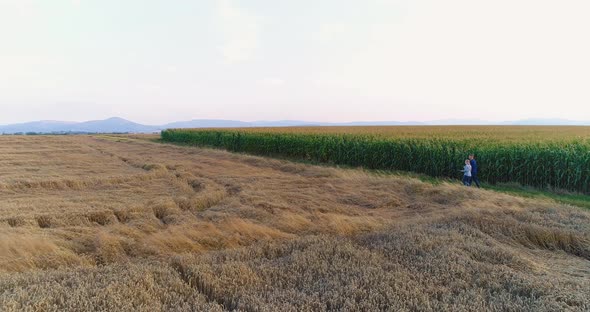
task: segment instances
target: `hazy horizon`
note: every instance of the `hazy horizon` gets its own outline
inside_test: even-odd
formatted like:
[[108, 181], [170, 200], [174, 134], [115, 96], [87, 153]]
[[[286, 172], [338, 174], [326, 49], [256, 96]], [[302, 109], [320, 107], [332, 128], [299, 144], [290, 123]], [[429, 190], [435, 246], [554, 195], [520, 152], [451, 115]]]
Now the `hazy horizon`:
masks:
[[40, 120], [87, 121], [117, 116], [143, 124], [159, 124], [190, 119], [219, 119], [249, 121], [272, 120], [296, 120], [330, 122], [368, 121], [426, 121], [450, 119], [475, 119], [495, 122], [535, 118], [590, 120], [590, 57], [590, 41], [586, 40], [589, 23], [590, 3], [581, 0], [551, 1], [507, 1], [483, 2], [462, 0], [440, 1], [428, 0], [310, 1], [284, 2], [216, 0], [170, 4], [162, 1], [18, 0], [0, 0], [0, 121], [0, 125]]
[[[337, 122], [332, 122], [321, 120], [250, 120], [228, 119], [202, 119], [200, 118], [173, 120], [161, 123], [144, 123], [118, 116], [112, 116], [102, 119], [74, 120], [32, 120], [7, 124], [0, 124], [0, 128], [28, 124], [38, 125], [49, 124], [56, 124], [73, 125], [91, 122], [105, 122], [109, 121], [118, 122], [135, 123], [142, 126], [155, 127], [166, 126], [171, 124], [186, 123], [191, 123], [198, 126], [200, 122], [206, 122], [207, 125], [223, 126], [226, 122], [230, 123], [230, 127], [240, 127], [239, 124], [250, 124], [243, 126], [250, 127], [271, 127], [320, 125], [331, 126], [353, 125], [356, 126], [394, 126], [398, 125], [419, 126], [460, 126], [465, 125], [498, 126], [503, 125], [512, 126], [516, 125], [531, 126], [590, 126], [590, 120], [551, 119], [525, 118], [527, 119], [494, 121], [481, 119], [444, 119], [419, 121], [413, 120], [404, 121], [396, 120], [377, 120], [373, 121], [361, 120], [352, 120]], [[108, 127], [108, 124], [104, 123], [102, 124]]]

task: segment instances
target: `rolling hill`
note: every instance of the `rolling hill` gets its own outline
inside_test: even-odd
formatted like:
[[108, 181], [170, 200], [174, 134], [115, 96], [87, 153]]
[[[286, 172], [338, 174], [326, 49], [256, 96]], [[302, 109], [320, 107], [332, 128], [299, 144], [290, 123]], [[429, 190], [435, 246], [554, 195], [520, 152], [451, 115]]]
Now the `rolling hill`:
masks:
[[561, 125], [571, 125], [590, 126], [590, 121], [576, 121], [561, 119], [525, 119], [516, 121], [492, 122], [481, 120], [455, 119], [438, 120], [422, 122], [412, 121], [403, 122], [397, 121], [358, 121], [334, 123], [293, 120], [265, 121], [257, 121], [249, 122], [234, 120], [212, 119], [196, 119], [169, 123], [161, 125], [146, 125], [127, 120], [119, 117], [113, 117], [102, 120], [94, 120], [82, 122], [60, 121], [45, 120], [5, 125], [0, 126], [0, 134], [31, 133], [150, 133], [172, 128], [227, 128], [250, 127], [279, 127], [302, 126], [408, 126], [417, 125], [421, 126], [438, 125]]

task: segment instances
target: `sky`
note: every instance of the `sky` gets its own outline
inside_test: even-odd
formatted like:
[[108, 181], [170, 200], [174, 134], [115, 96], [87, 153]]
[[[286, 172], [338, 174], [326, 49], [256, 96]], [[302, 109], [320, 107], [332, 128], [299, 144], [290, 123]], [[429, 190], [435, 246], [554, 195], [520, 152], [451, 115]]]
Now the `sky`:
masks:
[[0, 124], [39, 120], [83, 121], [117, 116], [144, 123], [156, 124], [189, 119], [296, 120], [336, 122], [353, 121], [422, 121], [442, 119], [478, 119], [496, 121], [530, 118], [560, 118], [590, 121], [590, 1], [584, 0], [444, 0], [120, 0], [0, 0]]

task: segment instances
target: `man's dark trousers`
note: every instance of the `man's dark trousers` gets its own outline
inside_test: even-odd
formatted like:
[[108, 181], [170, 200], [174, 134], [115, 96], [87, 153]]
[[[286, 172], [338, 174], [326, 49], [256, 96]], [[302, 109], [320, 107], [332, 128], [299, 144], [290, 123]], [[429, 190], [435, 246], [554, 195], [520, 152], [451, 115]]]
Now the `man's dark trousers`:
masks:
[[478, 165], [475, 159], [469, 160], [472, 167], [472, 175], [471, 180], [472, 184], [475, 183], [475, 185], [479, 188], [480, 188], [480, 184], [477, 176], [478, 172]]
[[472, 184], [475, 183], [475, 184], [479, 189], [480, 187], [479, 181], [477, 175], [478, 174], [473, 174], [472, 172], [471, 182]]

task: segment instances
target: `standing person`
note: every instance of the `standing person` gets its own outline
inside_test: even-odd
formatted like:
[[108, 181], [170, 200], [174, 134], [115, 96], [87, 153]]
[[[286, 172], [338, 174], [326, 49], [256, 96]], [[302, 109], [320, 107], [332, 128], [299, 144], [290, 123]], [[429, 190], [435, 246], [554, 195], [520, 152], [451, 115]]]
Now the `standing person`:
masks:
[[465, 159], [465, 165], [463, 170], [460, 170], [464, 173], [463, 180], [462, 180], [464, 185], [466, 186], [470, 186], [471, 185], [472, 171], [472, 167], [468, 158], [466, 161]]
[[474, 154], [470, 154], [469, 157], [471, 168], [471, 181], [478, 187], [476, 188], [480, 188], [480, 184], [478, 178], [478, 166], [474, 156]]

